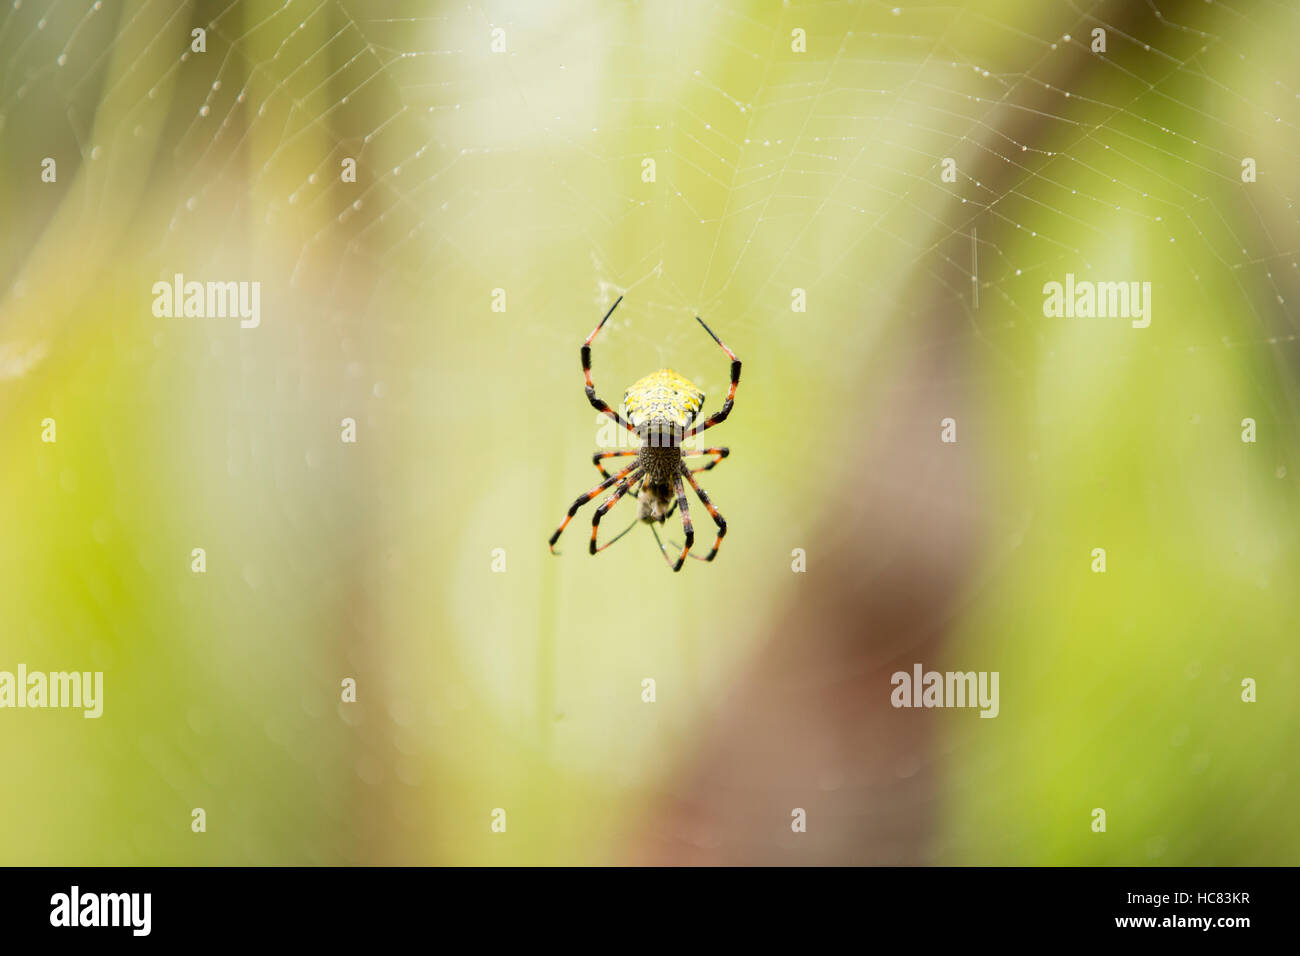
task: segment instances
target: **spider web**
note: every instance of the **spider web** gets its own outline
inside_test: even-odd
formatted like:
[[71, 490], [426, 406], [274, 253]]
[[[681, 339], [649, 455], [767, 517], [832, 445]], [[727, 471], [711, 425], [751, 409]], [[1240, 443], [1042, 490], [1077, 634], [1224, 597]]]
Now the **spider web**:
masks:
[[[717, 316], [749, 338], [790, 323], [790, 290], [834, 288], [837, 302], [864, 301], [905, 322], [916, 309], [868, 265], [911, 263], [928, 275], [956, 335], [974, 335], [995, 351], [1014, 327], [1041, 319], [1042, 282], [1102, 261], [1118, 227], [1169, 241], [1189, 283], [1234, 284], [1254, 323], [1234, 323], [1216, 347], [1274, 346], [1295, 341], [1290, 290], [1296, 279], [1296, 216], [1286, 176], [1268, 175], [1246, 189], [1238, 177], [1245, 143], [1262, 168], [1281, 171], [1295, 135], [1295, 89], [1283, 80], [1251, 73], [1241, 42], [1267, 46], [1268, 19], [1254, 22], [1250, 5], [1211, 4], [1186, 25], [1155, 2], [1117, 28], [1102, 3], [1050, 10], [1062, 33], [1036, 33], [976, 11], [946, 7], [850, 4], [785, 5], [779, 17], [760, 21], [743, 8], [717, 5], [697, 24], [698, 48], [673, 44], [687, 7], [639, 24], [637, 41], [622, 35], [612, 11], [546, 26], [544, 39], [486, 74], [466, 69], [435, 108], [454, 112], [442, 133], [487, 171], [494, 155], [529, 148], [554, 169], [553, 204], [517, 224], [525, 237], [567, 238], [566, 228], [581, 229], [596, 276], [591, 312], [594, 317], [616, 292], [652, 289], [625, 323], [632, 351], [669, 358], [695, 330], [683, 318], [694, 312]], [[603, 112], [575, 102], [568, 87], [518, 79], [570, 69], [585, 57], [597, 60], [599, 81], [615, 90]], [[472, 7], [444, 26], [467, 47], [495, 22]], [[1054, 83], [1063, 63], [1090, 62], [1072, 88]], [[814, 57], [790, 51], [791, 27], [803, 23]], [[1035, 117], [1034, 141], [1007, 134], [1022, 113]], [[945, 157], [957, 158], [957, 184], [941, 184], [938, 172]], [[643, 157], [657, 161], [656, 182], [638, 181]], [[1096, 26], [1107, 30], [1108, 52], [1089, 49]], [[1003, 240], [1019, 230], [1034, 239], [1007, 252]], [[542, 29], [535, 21], [502, 20], [503, 28]], [[981, 181], [969, 168], [997, 171], [997, 184]], [[574, 336], [548, 322], [559, 347]], [[518, 187], [487, 185], [508, 201]], [[1183, 134], [1169, 117], [1183, 119], [1197, 134]]]
[[[790, 290], [805, 288], [814, 303], [803, 327], [816, 335], [819, 291], [833, 288], [836, 307], [863, 301], [896, 322], [918, 311], [891, 282], [900, 263], [925, 271], [956, 336], [974, 335], [993, 350], [1018, 326], [1041, 319], [1041, 282], [1093, 266], [1120, 223], [1175, 244], [1189, 282], [1235, 285], [1254, 322], [1234, 324], [1215, 346], [1280, 346], [1294, 342], [1297, 222], [1285, 166], [1295, 144], [1297, 91], [1282, 78], [1253, 74], [1243, 43], [1266, 47], [1285, 6], [1220, 3], [1168, 6], [1151, 1], [1121, 29], [1108, 21], [1109, 3], [1052, 5], [1042, 18], [1060, 34], [949, 6], [873, 3], [785, 4], [770, 18], [745, 5], [579, 5], [557, 12], [510, 6], [318, 2], [201, 4], [189, 20], [167, 3], [18, 3], [0, 19], [0, 43], [9, 51], [0, 114], [38, 108], [60, 117], [82, 163], [120, 161], [112, 139], [127, 136], [166, 84], [185, 74], [173, 115], [175, 145], [158, 167], [180, 179], [175, 206], [157, 209], [159, 262], [198, 236], [215, 249], [251, 216], [300, 235], [289, 275], [331, 312], [371, 320], [390, 304], [372, 297], [390, 283], [430, 287], [460, 269], [518, 295], [539, 284], [538, 243], [585, 249], [580, 301], [593, 319], [620, 291], [631, 294], [608, 334], [624, 351], [668, 361], [687, 348], [713, 391], [723, 382], [688, 317], [698, 311], [736, 340], [791, 325]], [[210, 31], [207, 53], [181, 52], [160, 76], [125, 76], [114, 89], [100, 89], [118, 43], [181, 46], [190, 19]], [[521, 331], [549, 351], [573, 346], [575, 321], [531, 323]], [[125, 99], [118, 128], [94, 129], [94, 97]], [[1083, 88], [1057, 88], [1054, 77], [1069, 59], [1090, 61]], [[340, 183], [337, 168], [347, 155], [369, 172], [359, 184]], [[1248, 189], [1237, 176], [1246, 151], [1264, 172]], [[1034, 117], [1033, 142], [1008, 133], [1025, 114]], [[1107, 53], [1089, 50], [1094, 27], [1106, 29]], [[957, 183], [940, 182], [941, 163], [956, 159]], [[795, 27], [807, 32], [807, 54], [790, 50]], [[1020, 230], [1035, 239], [1008, 251], [1003, 240]], [[653, 184], [640, 180], [644, 158], [658, 164]], [[505, 52], [490, 52], [496, 28], [505, 31]], [[1195, 137], [1156, 115], [1185, 118]], [[972, 169], [997, 170], [997, 183], [983, 182]], [[541, 168], [524, 183], [520, 158]], [[232, 189], [251, 170], [252, 192]], [[24, 256], [5, 258], [13, 280]]]

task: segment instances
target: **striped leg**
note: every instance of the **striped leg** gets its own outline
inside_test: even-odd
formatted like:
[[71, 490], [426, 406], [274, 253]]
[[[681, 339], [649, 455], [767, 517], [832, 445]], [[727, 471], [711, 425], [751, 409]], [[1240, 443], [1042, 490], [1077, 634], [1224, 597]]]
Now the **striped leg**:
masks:
[[632, 456], [640, 453], [638, 449], [625, 450], [608, 452], [598, 452], [594, 454], [592, 459], [593, 463], [601, 473], [603, 477], [610, 477], [602, 462], [612, 458]]
[[683, 451], [683, 458], [696, 457], [710, 455], [715, 456], [713, 461], [702, 467], [690, 469], [692, 474], [710, 470], [715, 467], [730, 454], [729, 447], [712, 447], [697, 450]]
[[717, 554], [721, 541], [726, 534], [727, 526], [725, 520], [712, 503], [705, 492], [698, 483], [691, 471], [682, 465], [682, 473], [708, 511], [717, 526], [717, 536], [711, 550], [706, 557], [700, 559], [706, 561], [712, 561]]
[[589, 551], [593, 555], [607, 548], [625, 534], [626, 530], [604, 545], [597, 547], [598, 526], [603, 516], [616, 505], [620, 498], [624, 496], [641, 476], [639, 470], [631, 474], [617, 485], [614, 492], [603, 502], [599, 505], [593, 515], [592, 532]]
[[637, 466], [634, 464], [621, 471], [609, 477], [577, 499], [571, 506], [565, 519], [549, 539], [549, 546], [552, 554], [556, 554], [554, 546], [572, 518], [582, 506], [590, 501], [611, 485], [627, 476]]
[[[639, 471], [637, 475], [630, 477], [624, 496], [633, 503], [637, 503], [640, 489], [638, 485], [645, 479], [645, 475], [643, 471]], [[602, 551], [604, 546], [601, 546]]]
[[683, 437], [685, 439], [708, 429], [724, 421], [730, 413], [734, 404], [734, 398], [738, 385], [741, 369], [741, 363], [734, 354], [697, 315], [697, 320], [715, 341], [731, 358], [730, 381], [730, 386], [722, 408], [702, 423], [686, 432]]
[[599, 411], [607, 415], [630, 432], [635, 432], [634, 427], [625, 420], [602, 399], [598, 397], [592, 380], [591, 367], [591, 342], [624, 298], [620, 296], [587, 338], [581, 348], [581, 359], [585, 377], [585, 390], [591, 405]]
[[674, 486], [676, 493], [676, 503], [681, 512], [685, 541], [682, 550], [675, 563], [669, 557], [652, 523], [651, 526], [664, 557], [673, 571], [679, 572], [694, 541], [694, 532], [684, 488], [681, 477], [675, 477]]

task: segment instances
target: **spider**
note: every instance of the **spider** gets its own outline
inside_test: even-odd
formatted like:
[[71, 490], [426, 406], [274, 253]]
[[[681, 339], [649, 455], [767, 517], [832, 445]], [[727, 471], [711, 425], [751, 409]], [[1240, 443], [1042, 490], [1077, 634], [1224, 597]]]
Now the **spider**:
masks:
[[[548, 541], [553, 555], [556, 542], [578, 510], [613, 485], [613, 491], [594, 512], [589, 552], [594, 555], [613, 544], [640, 521], [650, 525], [666, 561], [675, 573], [681, 569], [695, 539], [683, 481], [689, 484], [716, 524], [717, 536], [707, 557], [689, 556], [712, 562], [727, 531], [726, 522], [693, 475], [713, 468], [731, 453], [725, 446], [683, 451], [682, 441], [724, 422], [732, 410], [742, 363], [698, 315], [696, 320], [731, 359], [729, 391], [721, 409], [691, 428], [705, 401], [704, 391], [668, 368], [647, 375], [628, 388], [624, 399], [627, 421], [596, 394], [591, 372], [591, 343], [622, 300], [621, 295], [586, 339], [580, 353], [586, 381], [585, 390], [591, 405], [637, 436], [643, 443], [636, 449], [594, 453], [592, 461], [605, 479], [572, 503], [565, 518]], [[638, 517], [619, 536], [598, 546], [597, 537], [600, 520], [625, 495], [634, 492], [639, 506]], [[675, 509], [680, 509], [685, 541], [675, 563], [664, 547], [655, 524], [663, 524]], [[606, 471], [603, 462], [609, 459], [635, 456], [633, 463], [612, 475]], [[683, 459], [703, 456], [713, 457], [708, 464], [690, 469]]]

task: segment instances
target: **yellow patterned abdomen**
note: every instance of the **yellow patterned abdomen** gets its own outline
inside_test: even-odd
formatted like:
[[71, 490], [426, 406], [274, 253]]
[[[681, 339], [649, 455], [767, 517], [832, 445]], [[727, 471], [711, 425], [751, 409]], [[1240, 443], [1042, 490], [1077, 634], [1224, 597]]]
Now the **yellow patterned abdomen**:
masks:
[[634, 427], [655, 423], [661, 423], [684, 428], [688, 427], [699, 413], [705, 399], [705, 393], [687, 379], [669, 369], [661, 369], [639, 380], [627, 389], [624, 399], [628, 419]]

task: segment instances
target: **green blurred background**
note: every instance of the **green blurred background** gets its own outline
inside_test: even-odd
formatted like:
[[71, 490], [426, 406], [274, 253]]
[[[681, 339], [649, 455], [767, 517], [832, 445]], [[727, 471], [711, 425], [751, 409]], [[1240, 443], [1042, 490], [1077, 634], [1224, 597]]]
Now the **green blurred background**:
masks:
[[[1297, 289], [1298, 11], [1267, 3], [677, 3], [25, 2], [0, 11], [0, 670], [103, 670], [104, 712], [0, 710], [0, 862], [13, 864], [722, 863], [1294, 864], [1300, 861], [1297, 674]], [[595, 344], [595, 382], [611, 403], [640, 375], [670, 365], [721, 401], [728, 362], [691, 318], [700, 313], [746, 363], [734, 415], [710, 436], [733, 453], [702, 482], [730, 524], [718, 561], [669, 573], [644, 527], [592, 559], [582, 512], [552, 558], [544, 543], [572, 500], [599, 478], [589, 462], [602, 428], [583, 394], [577, 347], [617, 294], [627, 298]], [[938, 670], [998, 670], [1001, 714], [889, 708], [889, 674], [917, 662]], [[1153, 323], [1043, 318], [1042, 288], [1065, 277], [1153, 283]], [[151, 286], [180, 272], [190, 279], [261, 282], [261, 327], [215, 318], [155, 319]], [[621, 503], [603, 527], [622, 531], [634, 508]], [[699, 544], [712, 541], [707, 514], [695, 507]], [[808, 833], [790, 832], [794, 807], [808, 810]], [[957, 444], [938, 441], [945, 417], [957, 421]], [[1258, 702], [1241, 702], [1242, 679], [1258, 681]]]

